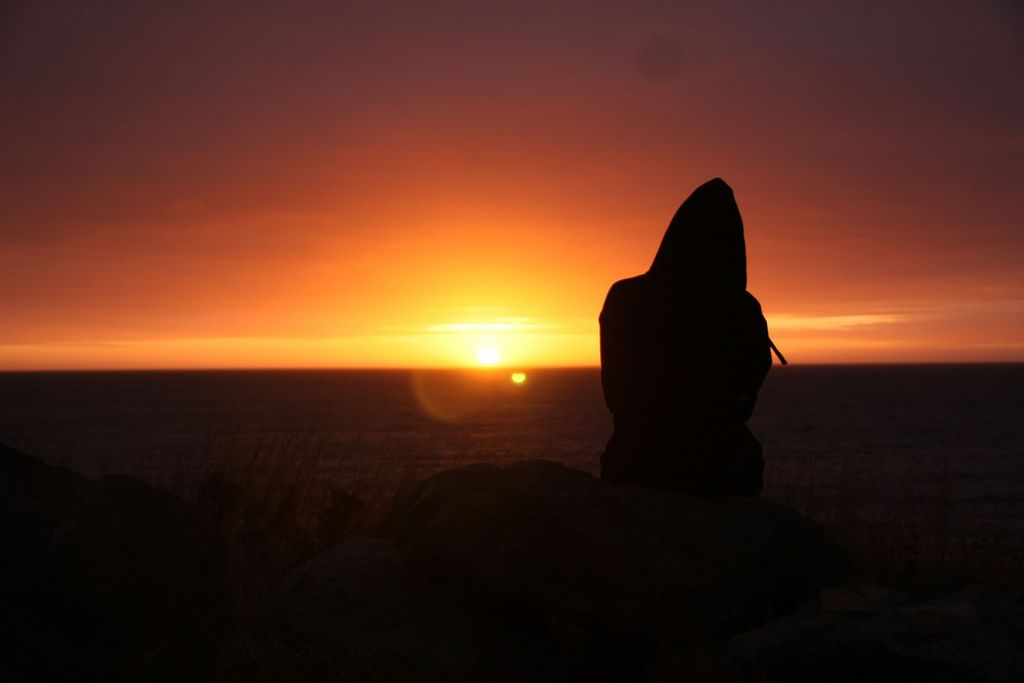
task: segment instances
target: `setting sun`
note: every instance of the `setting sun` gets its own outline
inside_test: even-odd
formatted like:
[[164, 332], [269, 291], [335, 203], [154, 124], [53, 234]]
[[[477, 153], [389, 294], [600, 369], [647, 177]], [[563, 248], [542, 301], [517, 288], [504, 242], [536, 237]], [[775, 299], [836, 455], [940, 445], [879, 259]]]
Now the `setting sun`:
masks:
[[511, 381], [515, 384], [522, 384], [526, 381], [527, 377], [525, 373], [521, 372], [515, 372], [511, 374]]
[[477, 357], [479, 364], [487, 366], [492, 366], [497, 364], [499, 360], [499, 353], [497, 349], [492, 347], [480, 347], [477, 352]]

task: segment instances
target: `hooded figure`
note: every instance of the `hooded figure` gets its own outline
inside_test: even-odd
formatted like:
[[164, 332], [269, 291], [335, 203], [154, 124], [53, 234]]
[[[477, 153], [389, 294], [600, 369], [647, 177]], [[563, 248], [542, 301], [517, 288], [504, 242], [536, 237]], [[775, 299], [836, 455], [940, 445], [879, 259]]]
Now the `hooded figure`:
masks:
[[696, 189], [675, 213], [648, 272], [616, 283], [610, 289], [600, 316], [602, 379], [605, 402], [613, 415], [615, 428], [601, 460], [601, 479], [616, 484], [643, 484], [712, 499], [735, 495], [756, 495], [761, 491], [763, 464], [760, 445], [745, 426], [772, 360], [766, 322], [756, 299], [746, 291], [746, 260], [742, 220], [730, 186], [717, 177]]

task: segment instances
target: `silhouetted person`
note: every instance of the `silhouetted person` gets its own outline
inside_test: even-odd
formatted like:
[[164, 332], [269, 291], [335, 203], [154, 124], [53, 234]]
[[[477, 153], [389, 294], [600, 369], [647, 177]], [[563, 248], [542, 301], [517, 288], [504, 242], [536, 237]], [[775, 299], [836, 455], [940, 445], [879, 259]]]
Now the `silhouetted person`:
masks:
[[751, 414], [759, 390], [772, 362], [766, 321], [757, 300], [746, 291], [746, 260], [742, 220], [730, 186], [717, 177], [696, 189], [679, 208], [667, 230], [651, 267], [645, 274], [617, 282], [610, 289], [600, 316], [603, 397], [614, 418], [614, 432], [601, 458], [601, 479], [615, 484], [639, 484], [684, 492], [710, 500], [733, 495], [757, 496], [762, 486], [763, 463], [760, 445], [744, 424]]

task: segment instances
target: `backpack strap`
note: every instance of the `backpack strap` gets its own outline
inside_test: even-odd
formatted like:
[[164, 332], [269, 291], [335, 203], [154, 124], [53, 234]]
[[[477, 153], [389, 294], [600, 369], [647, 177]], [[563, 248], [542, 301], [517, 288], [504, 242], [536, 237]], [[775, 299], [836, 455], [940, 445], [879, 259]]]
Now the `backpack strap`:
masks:
[[771, 349], [775, 354], [782, 365], [787, 365], [788, 363], [773, 341], [769, 337], [768, 342]]

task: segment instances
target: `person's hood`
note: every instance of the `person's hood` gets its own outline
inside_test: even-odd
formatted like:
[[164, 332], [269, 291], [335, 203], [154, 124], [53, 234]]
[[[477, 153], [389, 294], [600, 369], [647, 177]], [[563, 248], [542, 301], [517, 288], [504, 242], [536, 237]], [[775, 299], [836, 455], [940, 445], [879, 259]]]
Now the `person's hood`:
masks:
[[682, 204], [671, 221], [648, 273], [655, 275], [660, 279], [671, 279], [706, 290], [731, 289], [746, 290], [746, 259], [742, 220], [731, 188], [721, 178], [715, 178], [698, 187]]

